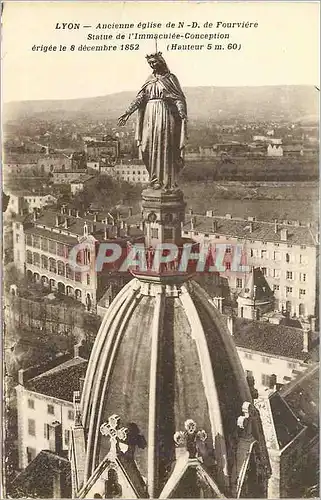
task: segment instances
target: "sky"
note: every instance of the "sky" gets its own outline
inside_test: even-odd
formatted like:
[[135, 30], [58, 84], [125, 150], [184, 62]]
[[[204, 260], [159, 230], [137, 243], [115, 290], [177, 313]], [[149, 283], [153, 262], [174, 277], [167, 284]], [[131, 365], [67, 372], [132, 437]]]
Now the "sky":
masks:
[[[154, 51], [155, 43], [151, 40], [140, 41], [139, 51], [120, 51], [121, 41], [86, 41], [87, 33], [116, 35], [116, 30], [95, 30], [82, 25], [95, 26], [99, 23], [121, 23], [156, 22], [160, 23], [197, 22], [202, 28], [182, 30], [192, 33], [230, 33], [230, 40], [158, 41], [158, 50], [162, 51], [171, 71], [176, 74], [184, 87], [191, 86], [314, 85], [319, 86], [319, 2], [126, 2], [5, 2], [2, 21], [2, 98], [4, 102], [21, 100], [66, 99], [97, 96], [128, 90], [137, 90], [150, 72], [144, 55]], [[86, 52], [72, 51], [41, 52], [32, 50], [33, 45], [74, 45], [85, 44], [119, 44], [116, 52]], [[224, 43], [225, 50], [179, 51], [167, 50], [167, 43], [191, 44]], [[203, 28], [204, 22], [258, 22], [258, 28]], [[159, 29], [131, 30], [139, 33], [157, 33], [182, 32], [177, 28], [163, 28]], [[80, 23], [81, 30], [69, 30], [55, 29], [56, 23]], [[226, 50], [228, 42], [242, 45], [240, 50]], [[130, 30], [120, 30], [124, 33]]]

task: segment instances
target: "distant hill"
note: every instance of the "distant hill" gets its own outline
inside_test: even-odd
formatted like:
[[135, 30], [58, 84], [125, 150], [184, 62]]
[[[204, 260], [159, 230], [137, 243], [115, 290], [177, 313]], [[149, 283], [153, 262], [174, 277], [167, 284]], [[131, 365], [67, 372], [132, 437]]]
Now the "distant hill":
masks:
[[[210, 119], [224, 121], [240, 118], [258, 121], [276, 121], [287, 120], [294, 121], [301, 120], [307, 117], [318, 120], [319, 92], [312, 86], [259, 86], [257, 87], [188, 87], [184, 89], [187, 98], [189, 117], [193, 119], [206, 120]], [[85, 116], [92, 119], [116, 119], [126, 108], [135, 95], [135, 92], [121, 92], [98, 97], [63, 100], [46, 100], [13, 102], [4, 104], [4, 121], [35, 117], [50, 119], [78, 119]]]

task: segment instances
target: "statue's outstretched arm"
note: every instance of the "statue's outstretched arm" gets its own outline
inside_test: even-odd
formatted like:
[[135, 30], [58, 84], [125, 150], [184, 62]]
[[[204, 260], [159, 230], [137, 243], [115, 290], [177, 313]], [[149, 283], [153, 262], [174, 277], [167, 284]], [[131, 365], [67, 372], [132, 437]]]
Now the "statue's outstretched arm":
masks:
[[126, 111], [126, 114], [130, 115], [136, 111], [140, 106], [144, 104], [145, 100], [145, 94], [144, 90], [141, 90], [137, 95], [136, 97], [132, 102]]
[[121, 126], [125, 125], [125, 124], [130, 116], [138, 109], [142, 106], [145, 101], [145, 93], [143, 88], [137, 95], [135, 99], [132, 102], [123, 115], [120, 116], [118, 120], [118, 125]]

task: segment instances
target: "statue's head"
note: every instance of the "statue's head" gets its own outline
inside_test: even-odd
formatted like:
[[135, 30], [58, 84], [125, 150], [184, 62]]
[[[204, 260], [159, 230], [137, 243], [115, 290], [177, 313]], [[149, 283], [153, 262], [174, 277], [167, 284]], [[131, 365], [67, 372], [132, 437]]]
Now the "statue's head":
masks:
[[162, 52], [156, 52], [156, 53], [145, 56], [150, 66], [153, 70], [154, 72], [163, 73], [167, 72], [168, 70], [167, 64], [166, 64], [165, 60], [162, 55]]

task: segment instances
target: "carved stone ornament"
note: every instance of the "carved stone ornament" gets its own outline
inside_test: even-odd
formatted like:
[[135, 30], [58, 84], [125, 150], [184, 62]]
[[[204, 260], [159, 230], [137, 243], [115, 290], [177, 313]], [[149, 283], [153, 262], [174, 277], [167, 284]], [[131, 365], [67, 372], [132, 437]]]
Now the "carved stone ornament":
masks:
[[205, 442], [207, 438], [207, 433], [203, 429], [198, 431], [196, 422], [191, 419], [185, 420], [185, 431], [177, 431], [174, 435], [174, 440], [177, 446], [185, 446], [190, 458], [194, 458], [199, 456], [199, 444]]
[[242, 437], [248, 439], [252, 438], [252, 425], [253, 405], [249, 402], [244, 402], [242, 406], [242, 415], [238, 417], [237, 421], [237, 425], [240, 437]]
[[126, 443], [128, 435], [128, 429], [125, 427], [120, 427], [120, 418], [117, 414], [113, 414], [108, 418], [108, 422], [103, 423], [100, 428], [100, 431], [103, 436], [108, 436], [110, 439], [111, 446], [109, 454], [112, 458], [116, 456], [121, 452], [125, 452], [128, 450], [128, 446]]
[[155, 222], [157, 220], [157, 216], [155, 212], [151, 212], [148, 216], [148, 221], [151, 222]]

